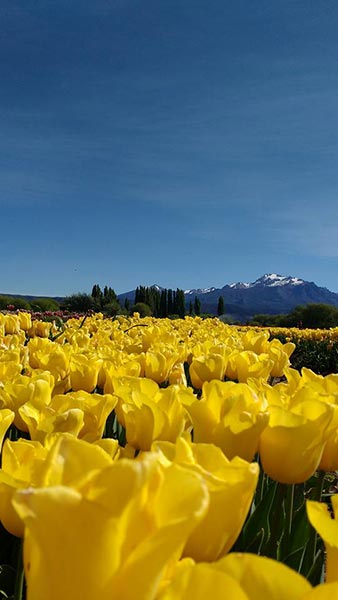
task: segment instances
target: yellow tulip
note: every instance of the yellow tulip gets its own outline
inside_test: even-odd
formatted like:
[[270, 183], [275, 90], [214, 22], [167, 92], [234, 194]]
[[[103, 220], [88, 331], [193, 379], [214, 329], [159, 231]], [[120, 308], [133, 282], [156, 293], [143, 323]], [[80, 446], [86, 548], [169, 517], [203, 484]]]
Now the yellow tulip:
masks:
[[29, 330], [32, 325], [31, 314], [27, 312], [21, 312], [21, 310], [18, 314], [18, 318], [20, 326], [21, 329], [25, 331]]
[[48, 451], [38, 442], [34, 442], [22, 439], [12, 443], [8, 438], [4, 444], [2, 455], [2, 467], [0, 471], [0, 520], [4, 526], [9, 532], [18, 537], [22, 537], [24, 527], [22, 521], [18, 516], [12, 505], [12, 499], [15, 492], [18, 488], [25, 488], [35, 484], [40, 477], [41, 470]]
[[104, 450], [113, 460], [118, 459], [124, 449], [119, 446], [118, 440], [110, 438], [104, 438], [91, 443], [91, 445], [96, 445]]
[[123, 360], [121, 364], [117, 364], [117, 362], [103, 361], [102, 369], [99, 374], [98, 387], [101, 387], [104, 391], [104, 393], [109, 393], [113, 394], [115, 390], [114, 387], [116, 380], [124, 379], [126, 377], [130, 377], [137, 378], [141, 377], [142, 366], [141, 365], [141, 361], [134, 359]]
[[179, 392], [174, 390], [180, 386], [172, 386], [169, 388], [159, 390], [153, 400], [145, 398], [137, 403], [136, 399], [133, 403], [122, 403], [123, 422], [125, 426], [127, 443], [137, 449], [144, 450], [149, 450], [153, 441], [158, 440], [175, 441], [183, 432], [190, 423], [190, 419], [187, 411], [184, 407], [179, 398]]
[[14, 420], [15, 415], [13, 411], [8, 409], [0, 409], [0, 454], [3, 443], [3, 441], [7, 431], [13, 422]]
[[224, 555], [230, 550], [237, 538], [242, 528], [252, 502], [257, 483], [259, 471], [258, 464], [249, 463], [237, 457], [230, 461], [225, 457], [220, 449], [211, 444], [190, 444], [181, 437], [175, 445], [164, 442], [153, 443], [152, 449], [162, 453], [168, 460], [199, 473], [207, 485], [210, 498], [208, 511], [202, 521], [198, 524], [189, 537], [184, 550], [184, 555], [199, 561], [213, 561]]
[[87, 356], [83, 354], [76, 354], [71, 357], [70, 362], [70, 384], [73, 391], [83, 390], [89, 393], [93, 392], [97, 385], [99, 371], [100, 371], [102, 361], [92, 356]]
[[4, 315], [4, 323], [5, 333], [6, 335], [11, 334], [19, 333], [20, 329], [20, 323], [19, 319], [17, 315], [13, 315], [8, 314]]
[[128, 600], [154, 600], [164, 572], [169, 562], [178, 559], [186, 539], [207, 508], [208, 502], [207, 491], [200, 477], [178, 466], [163, 469], [150, 455], [139, 461], [123, 459], [102, 470], [80, 491], [61, 486], [18, 491], [13, 501], [14, 506], [25, 524], [24, 559], [28, 600], [71, 600], [75, 598], [109, 600], [115, 596]]
[[338, 582], [338, 495], [331, 496], [331, 501], [334, 513], [332, 518], [327, 505], [323, 503], [312, 501], [307, 501], [306, 506], [308, 518], [311, 524], [324, 541], [327, 555], [326, 574], [326, 578], [327, 582]]
[[215, 600], [223, 600], [226, 598], [233, 600], [250, 600], [236, 580], [220, 570], [216, 569], [213, 564], [202, 564], [190, 565], [180, 570], [176, 576], [159, 596], [157, 600], [204, 600], [209, 597]]
[[[228, 598], [235, 600], [313, 600], [317, 600], [310, 585], [305, 578], [283, 564], [268, 558], [247, 554], [231, 553], [219, 561], [209, 564], [193, 564], [182, 561], [182, 565], [174, 571], [172, 578], [159, 596], [157, 600], [187, 600], [191, 598], [201, 600], [207, 597], [212, 593], [211, 597], [221, 600]], [[318, 595], [318, 600], [325, 600], [330, 597]], [[317, 586], [321, 589], [326, 586]]]
[[[22, 370], [22, 366], [13, 360], [6, 361], [0, 361], [0, 384], [4, 384], [11, 381], [20, 374], [21, 370]], [[1, 386], [0, 389], [1, 392]]]
[[258, 449], [260, 436], [268, 421], [268, 413], [264, 411], [262, 402], [251, 388], [246, 384], [236, 384], [232, 382], [226, 382], [212, 381], [203, 385], [202, 398], [186, 407], [192, 419], [194, 434], [194, 441], [212, 443], [221, 448], [228, 459], [238, 456], [250, 462], [253, 458]]
[[273, 362], [266, 353], [258, 355], [254, 352], [250, 351], [243, 351], [241, 352], [235, 352], [230, 355], [228, 365], [226, 371], [226, 375], [231, 379], [235, 379], [243, 383], [247, 382], [248, 378], [253, 377], [267, 380], [273, 366]]
[[2, 467], [0, 471], [0, 519], [6, 529], [15, 536], [22, 537], [24, 528], [23, 523], [12, 506], [12, 499], [17, 489], [23, 489], [33, 487], [42, 487], [62, 484], [76, 488], [82, 485], [99, 470], [109, 466], [112, 461], [111, 456], [101, 447], [75, 438], [69, 435], [50, 436], [46, 446], [36, 441], [20, 439], [15, 442], [6, 439], [3, 450], [2, 461]]
[[269, 335], [269, 331], [262, 331], [258, 332], [252, 329], [248, 329], [241, 337], [241, 342], [243, 346], [243, 350], [248, 351], [246, 350], [252, 351], [258, 354], [266, 352], [266, 348], [268, 344]]
[[27, 402], [34, 400], [35, 405], [42, 409], [50, 403], [52, 391], [54, 386], [54, 378], [47, 373], [30, 377], [29, 376], [19, 375], [14, 379], [13, 383], [6, 383], [0, 392], [0, 396], [5, 402], [7, 407], [14, 411], [15, 415], [14, 423], [17, 428], [22, 431], [28, 431], [27, 425], [20, 416], [19, 409]]
[[145, 376], [150, 379], [151, 379], [160, 384], [168, 380], [169, 374], [171, 370], [177, 359], [176, 354], [167, 355], [163, 352], [147, 350], [145, 357]]
[[294, 343], [289, 342], [284, 344], [277, 339], [274, 339], [266, 345], [266, 352], [268, 356], [272, 361], [273, 364], [270, 373], [271, 377], [280, 377], [284, 374], [284, 370], [290, 365], [290, 357], [296, 347]]
[[177, 362], [173, 367], [170, 373], [169, 374], [169, 378], [168, 380], [170, 385], [179, 384], [186, 386], [187, 386], [187, 381], [184, 369], [184, 364], [181, 362]]
[[330, 432], [328, 427], [332, 417], [332, 407], [325, 403], [314, 400], [309, 400], [295, 406], [290, 410], [277, 406], [271, 406], [269, 410], [270, 414], [269, 423], [260, 436], [259, 452], [264, 470], [271, 478], [283, 483], [301, 483], [307, 480], [318, 468], [327, 439]]
[[154, 381], [150, 379], [131, 376], [125, 376], [121, 377], [112, 377], [112, 388], [114, 394], [118, 399], [115, 409], [120, 424], [125, 427], [124, 413], [121, 406], [125, 403], [130, 404], [136, 404], [137, 406], [152, 399], [157, 395], [159, 388], [158, 384]]
[[301, 600], [332, 600], [338, 597], [338, 582], [332, 583], [327, 583], [319, 585], [314, 588], [307, 594]]
[[193, 387], [197, 389], [201, 389], [204, 382], [208, 382], [215, 379], [219, 380], [223, 380], [224, 378], [226, 366], [226, 359], [220, 354], [210, 354], [198, 357], [193, 359], [190, 365], [189, 370], [190, 377]]
[[42, 409], [31, 402], [26, 402], [19, 410], [20, 417], [25, 424], [31, 439], [43, 443], [46, 437], [51, 434], [63, 432], [78, 436], [84, 425], [84, 414], [81, 409], [75, 408], [57, 412], [49, 406]]
[[34, 484], [40, 487], [59, 485], [63, 485], [77, 488], [82, 486], [98, 472], [112, 463], [112, 458], [111, 453], [114, 446], [116, 452], [117, 440], [100, 440], [113, 443], [108, 446], [103, 444], [102, 447], [96, 443], [90, 443], [76, 438], [68, 434], [58, 434], [51, 437], [46, 444], [49, 449], [44, 461], [43, 466], [39, 474], [39, 479], [34, 480]]
[[52, 341], [41, 337], [35, 337], [30, 339], [27, 346], [29, 353], [29, 362], [31, 367], [50, 371], [55, 378], [57, 383], [61, 382], [66, 379], [69, 374], [71, 349], [70, 345], [61, 345], [53, 343]]
[[213, 565], [236, 580], [247, 595], [249, 600], [261, 600], [265, 599], [274, 600], [303, 600], [303, 598], [311, 589], [310, 583], [302, 576], [283, 564], [269, 558], [252, 554], [231, 553]]
[[48, 338], [52, 327], [52, 323], [48, 322], [44, 322], [39, 320], [34, 320], [31, 326], [28, 330], [28, 334], [30, 338], [35, 338], [33, 337], [37, 336], [41, 338]]

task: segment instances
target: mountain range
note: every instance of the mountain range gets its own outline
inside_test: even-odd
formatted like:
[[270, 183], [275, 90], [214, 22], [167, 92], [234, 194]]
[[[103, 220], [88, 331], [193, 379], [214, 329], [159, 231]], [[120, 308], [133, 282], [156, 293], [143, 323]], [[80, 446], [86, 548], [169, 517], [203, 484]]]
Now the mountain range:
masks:
[[[220, 288], [214, 287], [190, 289], [184, 291], [186, 302], [186, 308], [188, 313], [190, 301], [194, 304], [195, 297], [199, 298], [201, 305], [201, 312], [216, 315], [219, 298], [223, 297], [225, 308], [225, 316], [243, 322], [258, 314], [286, 314], [290, 312], [298, 305], [305, 305], [313, 303], [319, 303], [332, 305], [338, 307], [338, 294], [331, 291], [326, 288], [317, 286], [314, 282], [309, 282], [294, 276], [284, 276], [274, 273], [262, 275], [252, 283], [238, 282], [227, 284]], [[135, 289], [118, 295], [121, 305], [123, 305], [126, 298], [133, 304], [135, 300]], [[38, 298], [35, 296], [7, 294], [13, 296], [30, 300]], [[158, 285], [153, 285], [152, 287], [159, 291], [165, 289]], [[54, 297], [59, 303], [63, 301], [64, 297]]]
[[[306, 281], [297, 277], [285, 276], [274, 273], [264, 275], [253, 282], [249, 283], [240, 282], [227, 284], [220, 288], [214, 287], [185, 290], [187, 309], [191, 300], [193, 303], [196, 296], [201, 302], [201, 311], [205, 313], [216, 314], [219, 297], [223, 297], [226, 315], [242, 321], [246, 320], [257, 314], [287, 314], [298, 305], [305, 305], [311, 303], [321, 303], [333, 305], [338, 307], [338, 294], [317, 285], [313, 282]], [[135, 295], [135, 290], [117, 296], [123, 302], [126, 297], [133, 303]], [[164, 289], [156, 285], [159, 290]]]

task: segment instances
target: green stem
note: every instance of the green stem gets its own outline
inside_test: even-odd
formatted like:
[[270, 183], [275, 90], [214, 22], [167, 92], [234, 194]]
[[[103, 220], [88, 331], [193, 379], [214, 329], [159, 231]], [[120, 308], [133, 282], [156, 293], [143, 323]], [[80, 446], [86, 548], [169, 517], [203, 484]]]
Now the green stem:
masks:
[[284, 509], [284, 514], [285, 516], [283, 532], [280, 542], [280, 557], [282, 560], [289, 554], [290, 548], [290, 543], [292, 536], [292, 529], [294, 514], [295, 484], [288, 484], [285, 486]]
[[13, 600], [23, 600], [24, 578], [23, 554], [23, 543], [20, 538], [17, 545], [17, 563], [15, 583]]
[[9, 430], [9, 439], [12, 441], [17, 441], [18, 437], [18, 431], [15, 425], [12, 424]]
[[318, 471], [318, 480], [313, 497], [312, 499], [316, 501], [321, 501], [322, 494], [324, 486], [325, 481], [326, 473], [325, 471]]
[[[321, 500], [325, 479], [326, 472], [324, 471], [318, 471], [318, 479], [316, 487], [313, 496], [313, 500], [320, 502]], [[318, 534], [314, 528], [310, 535], [309, 544], [309, 555], [311, 559], [311, 563], [313, 564], [317, 551], [317, 546]]]
[[[315, 529], [311, 527], [309, 538], [305, 554], [303, 563], [301, 569], [301, 573], [308, 578], [314, 567], [318, 550], [317, 546], [318, 542], [318, 535]], [[315, 501], [321, 501], [322, 494], [324, 485], [326, 473], [325, 471], [318, 471], [318, 477], [316, 487], [311, 495], [311, 499]]]
[[289, 539], [291, 535], [292, 530], [293, 512], [294, 505], [295, 485], [291, 484], [287, 486], [287, 488], [285, 505], [286, 521], [286, 529], [287, 539]]
[[279, 560], [281, 551], [280, 544], [284, 526], [284, 506], [287, 484], [277, 483], [276, 492], [271, 512], [269, 515], [270, 527], [270, 538], [267, 549], [267, 556]]
[[265, 486], [265, 479], [266, 477], [262, 466], [261, 463], [259, 454], [256, 454], [256, 459], [259, 465], [260, 470], [259, 473], [259, 477], [255, 495], [255, 505], [257, 506], [262, 500], [264, 496]]

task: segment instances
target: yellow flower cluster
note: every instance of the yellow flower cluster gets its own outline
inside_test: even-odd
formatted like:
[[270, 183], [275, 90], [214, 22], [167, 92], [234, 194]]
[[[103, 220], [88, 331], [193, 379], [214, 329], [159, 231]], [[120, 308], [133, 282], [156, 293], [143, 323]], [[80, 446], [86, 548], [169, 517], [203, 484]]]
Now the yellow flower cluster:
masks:
[[[269, 327], [265, 328], [263, 327], [258, 329], [253, 327], [257, 331], [264, 331], [265, 329], [273, 336], [278, 336], [280, 335], [287, 339], [299, 341], [307, 340], [310, 341], [317, 341], [338, 342], [338, 327], [334, 327], [329, 329], [306, 329], [308, 328], [301, 329], [294, 327], [287, 328], [281, 327]], [[239, 326], [239, 330], [246, 329]]]
[[[186, 318], [178, 321], [119, 317], [113, 321], [96, 314], [82, 321], [68, 320], [61, 335], [54, 324], [30, 321], [30, 314], [0, 315], [0, 440], [3, 447], [0, 474], [0, 520], [9, 532], [24, 539], [24, 560], [29, 600], [89, 599], [158, 600], [221, 598], [256, 600], [263, 598], [306, 600], [331, 599], [338, 590], [338, 523], [321, 503], [308, 502], [309, 519], [326, 543], [328, 582], [313, 589], [306, 579], [276, 561], [251, 554], [228, 553], [238, 537], [249, 512], [259, 476], [259, 465], [253, 461], [258, 452], [264, 472], [279, 483], [304, 483], [317, 469], [338, 470], [338, 374], [321, 377], [304, 368], [301, 375], [289, 367], [294, 344], [269, 339], [269, 332], [229, 327], [216, 319]], [[119, 444], [120, 433], [125, 432], [126, 445]], [[18, 430], [21, 437], [14, 439], [12, 434]]]

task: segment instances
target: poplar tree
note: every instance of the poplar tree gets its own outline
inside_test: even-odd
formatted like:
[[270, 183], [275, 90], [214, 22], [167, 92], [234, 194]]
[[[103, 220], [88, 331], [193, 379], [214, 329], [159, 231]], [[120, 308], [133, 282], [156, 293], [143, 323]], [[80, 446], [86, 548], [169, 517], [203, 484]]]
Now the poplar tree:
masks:
[[224, 314], [225, 310], [224, 304], [224, 300], [222, 296], [220, 296], [218, 300], [217, 313], [218, 316], [220, 316]]
[[196, 316], [199, 316], [201, 313], [201, 303], [198, 297], [196, 296], [195, 295], [194, 304], [194, 312]]

